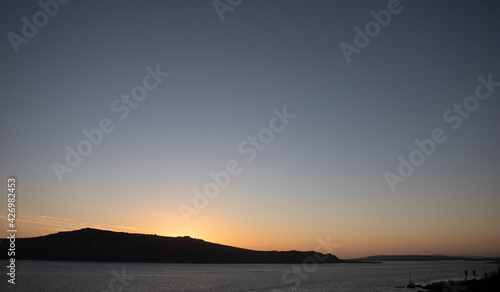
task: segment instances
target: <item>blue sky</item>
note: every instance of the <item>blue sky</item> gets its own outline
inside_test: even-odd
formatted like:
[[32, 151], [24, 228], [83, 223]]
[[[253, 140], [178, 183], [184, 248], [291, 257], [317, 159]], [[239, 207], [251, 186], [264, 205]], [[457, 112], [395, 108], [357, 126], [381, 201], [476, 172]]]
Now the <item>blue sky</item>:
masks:
[[[72, 1], [62, 6], [43, 28], [15, 53], [7, 34], [12, 32], [22, 37], [22, 16], [30, 20], [41, 8], [36, 1], [1, 1], [1, 97], [0, 184], [5, 190], [8, 176], [18, 177], [19, 235], [34, 236], [89, 226], [124, 231], [193, 236], [216, 242], [258, 249], [314, 249], [316, 237], [330, 235], [340, 244], [339, 255], [344, 257], [382, 253], [440, 253], [500, 255], [499, 208], [500, 139], [498, 134], [500, 91], [492, 92], [455, 131], [443, 119], [443, 113], [474, 93], [480, 76], [500, 81], [499, 5], [494, 1], [399, 1], [399, 10], [359, 54], [353, 54], [349, 64], [339, 47], [342, 41], [354, 46], [355, 26], [362, 28], [374, 18], [369, 11], [387, 10], [389, 1], [247, 1], [228, 10], [221, 21], [211, 1]], [[243, 171], [187, 224], [179, 210], [179, 204], [192, 204], [193, 190], [211, 182], [210, 171], [221, 171], [231, 159], [239, 162]], [[84, 137], [80, 131], [96, 128], [102, 118], [110, 119], [115, 127], [79, 166], [59, 180], [50, 165], [55, 161], [64, 163], [67, 145], [74, 148]], [[434, 128], [442, 128], [448, 138], [392, 192], [383, 174], [387, 171], [397, 174], [398, 156], [406, 157], [417, 148], [413, 140], [430, 138]], [[237, 150], [238, 145], [269, 125], [274, 109], [284, 109], [297, 116], [249, 163]], [[142, 83], [149, 66], [170, 74], [123, 120], [111, 110], [111, 103]]]

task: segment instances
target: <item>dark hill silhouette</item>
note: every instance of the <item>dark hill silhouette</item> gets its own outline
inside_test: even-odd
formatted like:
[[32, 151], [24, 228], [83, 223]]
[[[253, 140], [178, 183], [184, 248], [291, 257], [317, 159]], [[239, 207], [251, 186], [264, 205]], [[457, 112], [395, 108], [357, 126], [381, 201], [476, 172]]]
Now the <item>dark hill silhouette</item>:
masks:
[[[211, 243], [189, 237], [165, 237], [161, 236], [108, 231], [89, 228], [79, 230], [59, 233], [33, 238], [16, 238], [16, 259], [45, 260], [80, 261], [133, 262], [182, 263], [301, 263], [304, 259], [315, 256], [315, 252], [287, 251], [256, 251]], [[8, 240], [2, 239], [0, 243], [0, 258], [7, 259]], [[330, 253], [327, 259], [321, 262], [330, 263], [347, 262], [339, 259]]]
[[494, 261], [499, 259], [497, 258], [470, 257], [457, 256], [435, 255], [379, 255], [375, 256], [371, 256], [359, 259], [355, 259], [355, 261], [436, 261], [453, 260], [476, 261]]

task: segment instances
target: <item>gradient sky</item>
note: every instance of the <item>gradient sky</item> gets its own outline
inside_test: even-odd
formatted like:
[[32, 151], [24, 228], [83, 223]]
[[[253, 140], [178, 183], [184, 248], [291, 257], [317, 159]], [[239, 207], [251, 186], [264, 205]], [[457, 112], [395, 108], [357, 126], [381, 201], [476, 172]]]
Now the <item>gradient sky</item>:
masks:
[[[1, 69], [0, 106], [0, 187], [5, 195], [8, 176], [15, 176], [18, 181], [17, 221], [19, 237], [28, 237], [87, 227], [170, 236], [188, 235], [217, 243], [262, 250], [314, 250], [319, 236], [340, 244], [335, 253], [343, 258], [383, 254], [450, 254], [500, 256], [500, 86], [455, 130], [442, 118], [445, 112], [475, 92], [479, 75], [500, 82], [500, 4], [496, 1], [400, 1], [400, 11], [348, 64], [339, 46], [343, 41], [354, 46], [355, 26], [362, 27], [374, 18], [369, 11], [387, 9], [388, 1], [333, 1], [247, 0], [220, 19], [211, 1], [71, 1], [60, 9], [16, 55], [7, 35], [11, 32], [22, 36], [22, 16], [31, 20], [40, 7], [36, 1], [0, 1]], [[208, 172], [223, 170], [230, 159], [238, 161], [243, 171], [187, 224], [179, 210], [179, 204], [192, 204], [193, 188], [201, 189], [212, 180]], [[60, 183], [51, 166], [52, 161], [64, 162], [67, 145], [74, 148], [84, 137], [80, 131], [96, 128], [102, 118], [109, 118], [115, 127], [72, 173], [66, 173]], [[434, 128], [442, 128], [448, 138], [402, 183], [397, 183], [393, 193], [383, 175], [387, 171], [397, 173], [399, 154], [407, 158], [417, 147], [413, 140], [430, 138]], [[142, 83], [146, 66], [155, 67], [171, 74], [122, 120], [110, 110], [113, 101]], [[274, 109], [284, 109], [297, 116], [249, 163], [237, 150], [239, 144], [269, 125]], [[7, 227], [6, 194], [0, 201], [0, 236], [5, 237]]]

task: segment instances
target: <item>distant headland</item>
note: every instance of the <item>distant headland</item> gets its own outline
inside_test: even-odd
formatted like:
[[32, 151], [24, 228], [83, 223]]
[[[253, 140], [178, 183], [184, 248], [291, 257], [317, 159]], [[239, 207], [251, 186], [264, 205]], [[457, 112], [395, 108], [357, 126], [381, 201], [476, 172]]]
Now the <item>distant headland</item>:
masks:
[[[314, 257], [323, 259], [318, 263], [341, 263], [358, 262], [341, 260], [333, 254], [323, 254], [312, 251], [259, 251], [240, 248], [207, 242], [200, 239], [195, 239], [188, 236], [180, 237], [166, 237], [162, 236], [108, 231], [90, 228], [85, 228], [80, 230], [70, 231], [31, 238], [16, 238], [16, 259], [38, 260], [75, 261], [118, 262], [178, 263], [302, 263], [306, 258]], [[2, 239], [0, 243], [0, 247], [3, 251], [8, 249], [8, 240]], [[8, 253], [0, 253], [0, 258], [5, 259]]]
[[[60, 232], [44, 236], [29, 238], [16, 238], [16, 259], [38, 260], [74, 261], [123, 262], [174, 263], [300, 263], [307, 259], [316, 258], [322, 258], [317, 263], [379, 263], [383, 261], [473, 260], [488, 261], [499, 261], [499, 258], [456, 257], [440, 255], [402, 255], [398, 256], [390, 255], [366, 257], [357, 259], [343, 260], [332, 254], [324, 254], [313, 251], [259, 251], [212, 243], [186, 236], [180, 237], [171, 237], [110, 231], [91, 228], [86, 228], [78, 230]], [[0, 239], [0, 249], [6, 251], [9, 247], [9, 241], [5, 239]], [[7, 251], [0, 253], [0, 259], [7, 259]]]
[[461, 256], [435, 255], [378, 255], [372, 256], [362, 258], [352, 259], [355, 261], [375, 261], [379, 262], [388, 261], [444, 261], [451, 260], [474, 261], [481, 261], [495, 263], [499, 263], [500, 258], [486, 257]]

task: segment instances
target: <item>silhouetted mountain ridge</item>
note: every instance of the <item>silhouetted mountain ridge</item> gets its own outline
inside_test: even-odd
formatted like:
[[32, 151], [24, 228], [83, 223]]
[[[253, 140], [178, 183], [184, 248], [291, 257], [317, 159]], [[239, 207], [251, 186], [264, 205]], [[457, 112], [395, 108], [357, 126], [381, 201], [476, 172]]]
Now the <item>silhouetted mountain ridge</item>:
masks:
[[[90, 228], [65, 232], [32, 238], [16, 238], [16, 259], [45, 260], [126, 262], [190, 263], [299, 263], [309, 257], [314, 257], [315, 252], [311, 251], [306, 252], [296, 251], [258, 251], [234, 247], [212, 243], [189, 237], [169, 237], [108, 231]], [[334, 255], [330, 255], [322, 262], [329, 263], [347, 262], [339, 259]], [[1, 250], [7, 251], [9, 242], [3, 238], [0, 243]], [[1, 252], [0, 258], [6, 258], [8, 252]]]

